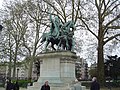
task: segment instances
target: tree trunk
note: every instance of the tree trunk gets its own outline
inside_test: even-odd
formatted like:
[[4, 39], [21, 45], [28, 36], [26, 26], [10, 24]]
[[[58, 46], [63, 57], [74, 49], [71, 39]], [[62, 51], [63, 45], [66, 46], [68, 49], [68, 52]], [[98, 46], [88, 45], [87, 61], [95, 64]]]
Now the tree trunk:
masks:
[[10, 58], [8, 70], [8, 77], [11, 78], [11, 70], [12, 66], [11, 68], [12, 61], [12, 57], [11, 50], [11, 46], [10, 48]]
[[10, 40], [10, 33], [9, 36], [9, 41], [10, 51], [9, 55], [10, 53], [10, 59], [9, 57], [10, 62], [9, 60], [8, 72], [8, 76], [6, 77], [9, 77], [11, 80], [11, 74], [12, 64], [11, 66], [12, 62], [12, 48]]
[[15, 80], [16, 72], [16, 67], [17, 55], [18, 48], [18, 44], [16, 43], [15, 55], [13, 68], [13, 77]]
[[16, 70], [16, 60], [14, 59], [13, 71], [13, 77], [15, 80]]
[[28, 80], [31, 80], [32, 78], [32, 73], [33, 69], [32, 71], [33, 67], [33, 63], [34, 59], [32, 56], [30, 59], [30, 62], [28, 70]]
[[97, 76], [98, 80], [101, 85], [104, 85], [105, 80], [104, 73], [104, 60], [103, 47], [103, 41], [102, 43], [99, 39], [98, 44], [98, 57], [97, 70], [98, 75]]
[[104, 85], [105, 78], [104, 73], [104, 50], [103, 52], [104, 48], [103, 50], [104, 42], [104, 30], [102, 24], [103, 26], [103, 22], [104, 18], [103, 20], [102, 15], [100, 9], [98, 12], [99, 24], [98, 37], [98, 57], [97, 61], [98, 59], [97, 64], [97, 71], [98, 75], [97, 76], [98, 80], [101, 85]]

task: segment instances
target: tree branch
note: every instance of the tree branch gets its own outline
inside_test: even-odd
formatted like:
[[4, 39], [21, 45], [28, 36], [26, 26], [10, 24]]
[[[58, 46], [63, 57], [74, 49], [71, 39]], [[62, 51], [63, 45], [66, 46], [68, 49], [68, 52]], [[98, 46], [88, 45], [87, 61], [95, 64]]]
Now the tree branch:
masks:
[[[113, 7], [114, 2], [115, 4], [117, 0], [113, 1], [107, 8], [108, 10], [112, 5]], [[109, 0], [109, 1], [110, 1], [111, 0]]]
[[109, 26], [108, 29], [120, 29], [120, 26]]
[[104, 15], [103, 19], [105, 17], [107, 12], [106, 13], [107, 9], [107, 5], [109, 4], [110, 0], [108, 0], [107, 4], [106, 5], [104, 0], [104, 9], [102, 15], [103, 16]]
[[98, 40], [98, 36], [93, 32], [92, 33], [92, 29], [91, 31], [89, 27], [82, 18], [78, 17], [83, 23], [86, 27], [88, 31], [90, 31]]
[[119, 34], [117, 34], [108, 38], [105, 42], [104, 40], [104, 44], [102, 45], [104, 45], [109, 41], [117, 37], [118, 36], [120, 36], [120, 32]]
[[120, 18], [120, 14], [118, 15], [113, 19], [105, 25], [105, 29], [112, 23], [118, 19]]
[[62, 18], [64, 18], [64, 17], [56, 7], [46, 0], [42, 0], [45, 2], [49, 5], [60, 15], [61, 15]]
[[117, 37], [115, 39], [120, 42], [120, 38], [119, 40]]
[[62, 0], [55, 0], [60, 6], [61, 9], [63, 13], [65, 22], [67, 22], [66, 17], [65, 6], [62, 5], [60, 1]]
[[79, 5], [80, 7], [80, 0], [78, 2], [77, 8], [78, 6], [77, 12], [76, 10], [75, 22], [76, 23], [78, 15], [78, 12], [80, 9]]
[[97, 8], [99, 12], [99, 7], [97, 1], [98, 0], [95, 0], [95, 5]]
[[72, 0], [72, 21], [74, 21], [74, 7], [75, 9], [74, 4], [74, 0]]

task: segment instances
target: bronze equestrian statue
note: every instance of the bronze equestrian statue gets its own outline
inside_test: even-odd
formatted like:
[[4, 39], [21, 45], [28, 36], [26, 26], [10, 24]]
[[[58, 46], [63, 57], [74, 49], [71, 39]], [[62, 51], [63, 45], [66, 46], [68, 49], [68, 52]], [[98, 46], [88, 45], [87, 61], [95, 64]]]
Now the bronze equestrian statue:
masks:
[[[68, 50], [72, 51], [74, 46], [74, 41], [73, 37], [75, 28], [74, 21], [69, 21], [63, 24], [61, 23], [58, 17], [59, 16], [55, 16], [55, 19], [52, 19], [52, 15], [50, 13], [50, 19], [51, 23], [50, 30], [48, 33], [43, 33], [41, 43], [46, 42], [45, 47], [45, 51], [46, 51], [49, 44], [50, 42], [51, 44], [51, 46], [53, 50], [60, 50], [58, 49], [64, 50]], [[57, 47], [56, 49], [54, 46], [55, 44]]]

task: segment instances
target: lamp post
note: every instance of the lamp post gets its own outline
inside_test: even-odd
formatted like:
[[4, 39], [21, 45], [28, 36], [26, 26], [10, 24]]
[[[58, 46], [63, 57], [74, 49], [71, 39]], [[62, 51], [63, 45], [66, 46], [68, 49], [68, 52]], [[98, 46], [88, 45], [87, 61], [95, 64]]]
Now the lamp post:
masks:
[[17, 68], [17, 81], [18, 79], [19, 68]]

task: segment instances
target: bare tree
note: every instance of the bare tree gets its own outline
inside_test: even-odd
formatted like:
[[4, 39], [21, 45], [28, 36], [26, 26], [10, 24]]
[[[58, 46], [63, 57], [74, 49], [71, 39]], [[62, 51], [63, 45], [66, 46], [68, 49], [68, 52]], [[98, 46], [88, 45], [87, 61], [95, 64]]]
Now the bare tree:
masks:
[[[61, 18], [62, 23], [64, 23], [68, 21], [68, 20], [72, 20], [76, 22], [77, 21], [78, 13], [78, 12], [80, 8], [80, 0], [70, 0], [72, 1], [66, 0], [42, 0], [49, 6], [49, 10], [53, 13], [51, 14], [59, 16], [60, 20]], [[48, 12], [48, 14], [51, 12], [46, 11], [47, 14]]]
[[[46, 9], [42, 0], [36, 0], [36, 2], [31, 0], [29, 0], [25, 2], [26, 8], [25, 10], [24, 8], [25, 13], [28, 15], [29, 19], [29, 30], [26, 30], [30, 33], [26, 33], [24, 38], [23, 39], [23, 46], [27, 49], [29, 53], [28, 58], [29, 56], [29, 64], [28, 71], [29, 69], [28, 74], [28, 79], [31, 79], [32, 77], [32, 72], [33, 74], [32, 69], [34, 61], [35, 63], [36, 57], [38, 54], [39, 53], [42, 51], [41, 46], [40, 48], [41, 44], [40, 41], [43, 30], [44, 32], [45, 26], [43, 25], [46, 25], [45, 21], [49, 21], [45, 18], [47, 17], [47, 13], [46, 15], [45, 12], [42, 12], [40, 11], [44, 9], [45, 11]], [[31, 33], [32, 32], [34, 33]]]
[[[8, 29], [7, 32], [9, 32], [9, 39], [13, 38], [11, 39], [13, 40], [13, 44], [11, 44], [11, 46], [9, 41], [10, 50], [12, 49], [13, 53], [12, 57], [13, 59], [13, 64], [14, 62], [13, 67], [13, 78], [15, 78], [16, 70], [16, 64], [18, 60], [17, 61], [18, 57], [17, 59], [18, 53], [18, 51], [21, 45], [21, 41], [26, 31], [27, 27], [27, 16], [24, 15], [23, 10], [23, 6], [20, 6], [19, 3], [15, 2], [12, 3], [14, 4], [8, 4], [8, 3], [6, 4], [4, 12], [6, 13], [4, 13], [5, 17], [3, 19], [4, 22], [3, 22], [6, 28]], [[10, 51], [10, 58], [11, 57], [11, 52]], [[11, 58], [10, 59], [10, 63], [11, 62]]]
[[[104, 76], [104, 47], [106, 43], [115, 38], [119, 36], [120, 36], [120, 24], [119, 26], [120, 20], [120, 12], [119, 14], [120, 8], [119, 9], [120, 5], [120, 2], [117, 0], [88, 0], [85, 5], [83, 9], [82, 10], [84, 11], [80, 11], [80, 15], [79, 18], [85, 26], [87, 28], [85, 29], [89, 31], [97, 38], [98, 42], [97, 41], [98, 45], [97, 49], [98, 53], [98, 57], [97, 62], [98, 62], [97, 66], [98, 72], [98, 78], [102, 85], [103, 84], [104, 84], [105, 77]], [[85, 14], [86, 12], [86, 16]]]
[[44, 23], [46, 20], [48, 21], [45, 17], [44, 20], [42, 18], [47, 16], [47, 14], [44, 14], [44, 12], [41, 13], [41, 9], [45, 9], [43, 3], [40, 2], [42, 1], [36, 0], [36, 2], [35, 2], [31, 0], [26, 1], [22, 1], [16, 0], [18, 1], [11, 1], [11, 3], [7, 3], [3, 12], [5, 17], [3, 17], [4, 24], [9, 33], [10, 37], [11, 40], [12, 38], [12, 46], [10, 46], [13, 54], [11, 55], [14, 63], [14, 68], [13, 75], [15, 78], [16, 68], [16, 64], [18, 60], [18, 55], [21, 55], [26, 57], [29, 62], [29, 66], [28, 77], [30, 80], [32, 73], [32, 67], [33, 63], [35, 60], [35, 58], [41, 50], [40, 49], [41, 44], [40, 43], [41, 34], [44, 29], [44, 24], [47, 25]]

